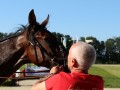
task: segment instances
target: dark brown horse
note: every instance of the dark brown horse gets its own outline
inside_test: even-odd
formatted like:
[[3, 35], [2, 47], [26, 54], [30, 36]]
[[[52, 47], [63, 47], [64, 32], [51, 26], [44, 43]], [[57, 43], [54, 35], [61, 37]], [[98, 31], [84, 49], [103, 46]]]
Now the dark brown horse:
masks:
[[[56, 38], [56, 37], [51, 34], [52, 33], [48, 31], [46, 27], [47, 24], [49, 19], [49, 15], [46, 20], [45, 20], [40, 24], [36, 21], [36, 17], [33, 10], [31, 10], [29, 14], [28, 21], [29, 21], [29, 25], [22, 31], [16, 34], [15, 35], [0, 41], [0, 77], [8, 77], [12, 74], [24, 64], [29, 63], [33, 63], [39, 66], [44, 66], [50, 68], [54, 65], [62, 63], [63, 65], [63, 58], [65, 58], [66, 54], [65, 56], [66, 51], [64, 47]], [[0, 84], [2, 84], [5, 80], [6, 79], [0, 78]]]

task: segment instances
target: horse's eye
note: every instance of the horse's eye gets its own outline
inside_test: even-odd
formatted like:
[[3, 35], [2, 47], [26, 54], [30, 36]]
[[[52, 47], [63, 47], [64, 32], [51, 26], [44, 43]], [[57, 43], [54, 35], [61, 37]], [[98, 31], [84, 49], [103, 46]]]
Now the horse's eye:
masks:
[[43, 39], [46, 39], [46, 36], [43, 36]]
[[46, 37], [45, 36], [44, 40], [48, 41], [52, 39], [50, 37]]
[[49, 40], [53, 39], [49, 36], [45, 36], [45, 38], [43, 39]]

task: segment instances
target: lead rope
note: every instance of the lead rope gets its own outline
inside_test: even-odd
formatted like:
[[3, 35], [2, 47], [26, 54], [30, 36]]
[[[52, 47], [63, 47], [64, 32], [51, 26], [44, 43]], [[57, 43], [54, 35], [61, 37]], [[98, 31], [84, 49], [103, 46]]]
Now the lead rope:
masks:
[[36, 62], [37, 66], [39, 66], [38, 57], [36, 48], [36, 44], [34, 40], [35, 40], [34, 35], [30, 35], [32, 36], [28, 38], [30, 38], [30, 42], [33, 47], [35, 52]]
[[37, 66], [39, 66], [38, 59], [38, 57], [35, 44], [33, 44], [34, 49], [36, 58], [36, 62]]

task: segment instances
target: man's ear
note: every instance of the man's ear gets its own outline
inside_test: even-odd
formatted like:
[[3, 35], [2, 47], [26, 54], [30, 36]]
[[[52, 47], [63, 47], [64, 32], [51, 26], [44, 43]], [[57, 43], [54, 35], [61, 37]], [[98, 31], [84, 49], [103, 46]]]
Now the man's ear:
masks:
[[78, 63], [77, 63], [76, 59], [74, 59], [72, 60], [72, 64], [74, 67], [78, 67]]

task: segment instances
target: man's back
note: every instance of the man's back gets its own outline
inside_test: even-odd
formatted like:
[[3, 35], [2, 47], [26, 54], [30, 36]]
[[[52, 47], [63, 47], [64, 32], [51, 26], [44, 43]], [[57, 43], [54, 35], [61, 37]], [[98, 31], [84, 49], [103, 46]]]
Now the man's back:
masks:
[[103, 88], [103, 81], [102, 77], [93, 75], [87, 74], [89, 70], [94, 63], [96, 59], [96, 52], [93, 46], [84, 42], [78, 42], [74, 44], [70, 47], [69, 53], [67, 59], [67, 65], [71, 73], [60, 72], [64, 70], [62, 68], [58, 66], [54, 66], [50, 71], [51, 75], [53, 73], [57, 74], [56, 75], [46, 78], [43, 82], [39, 83], [39, 82], [33, 86], [32, 90], [103, 90], [104, 86]]
[[79, 72], [69, 73], [69, 74], [62, 72], [58, 74], [56, 74], [56, 75], [52, 77], [47, 80], [46, 81], [46, 86], [47, 90], [103, 90], [103, 79], [99, 76], [92, 75], [88, 74], [84, 74]]

